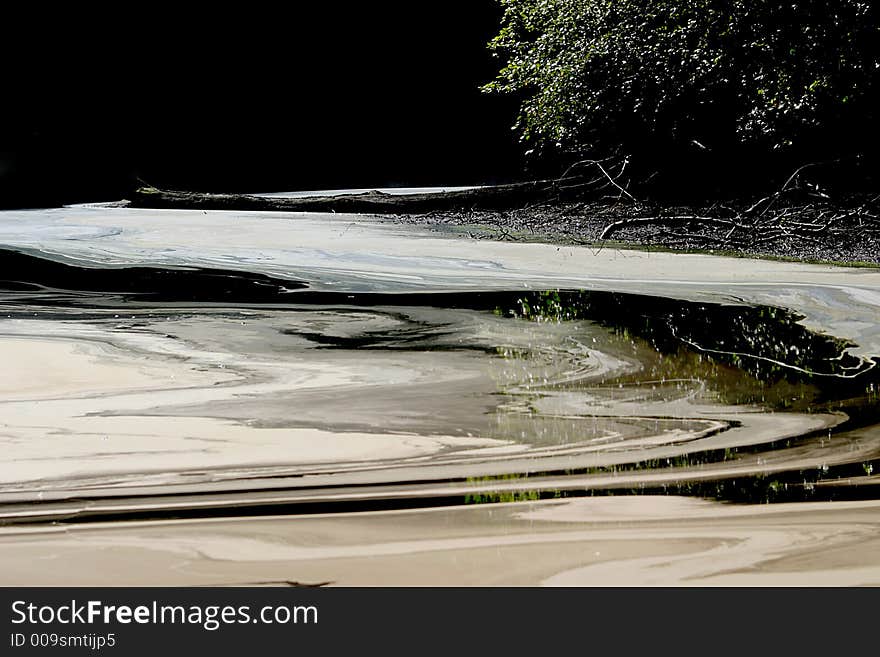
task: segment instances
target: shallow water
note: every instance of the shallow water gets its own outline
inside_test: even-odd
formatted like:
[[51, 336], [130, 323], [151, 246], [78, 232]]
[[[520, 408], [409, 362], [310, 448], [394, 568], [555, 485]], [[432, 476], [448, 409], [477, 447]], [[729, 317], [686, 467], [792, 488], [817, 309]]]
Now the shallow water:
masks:
[[[374, 222], [366, 217], [152, 211], [79, 207], [0, 214], [0, 356], [6, 375], [0, 383], [0, 517], [7, 527], [0, 548], [10, 559], [38, 544], [74, 559], [44, 522], [104, 532], [156, 521], [192, 534], [169, 519], [286, 517], [303, 521], [320, 513], [343, 531], [384, 513], [416, 513], [432, 526], [444, 512], [448, 523], [435, 537], [437, 552], [474, 521], [454, 510], [513, 501], [533, 506], [549, 524], [563, 522], [548, 509], [601, 502], [574, 498], [611, 495], [655, 505], [656, 494], [741, 503], [799, 503], [858, 499], [874, 504], [880, 443], [877, 359], [880, 348], [880, 272], [796, 264], [522, 244], [477, 242]], [[557, 564], [550, 555], [538, 581], [582, 583], [615, 574], [568, 559]], [[803, 544], [800, 533], [777, 536], [780, 550]], [[611, 562], [652, 552], [623, 550]], [[254, 544], [252, 559], [265, 559], [266, 546]], [[231, 569], [219, 582], [240, 581]], [[328, 544], [325, 559], [340, 557]]]

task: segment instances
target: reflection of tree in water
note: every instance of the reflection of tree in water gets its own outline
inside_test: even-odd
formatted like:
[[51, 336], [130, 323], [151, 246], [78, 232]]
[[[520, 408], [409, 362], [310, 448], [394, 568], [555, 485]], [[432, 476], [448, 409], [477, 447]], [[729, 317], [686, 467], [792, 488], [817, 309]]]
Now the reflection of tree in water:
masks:
[[803, 318], [782, 308], [692, 302], [644, 295], [589, 291], [486, 292], [393, 294], [389, 293], [343, 294], [308, 290], [296, 293], [296, 300], [305, 310], [318, 306], [334, 312], [356, 310], [394, 319], [396, 327], [380, 326], [353, 331], [345, 336], [295, 331], [321, 348], [438, 351], [474, 350], [498, 354], [510, 358], [529, 357], [528, 348], [503, 346], [475, 339], [460, 325], [416, 318], [406, 308], [493, 310], [496, 315], [542, 322], [589, 321], [609, 330], [598, 349], [622, 349], [644, 367], [637, 375], [613, 378], [614, 385], [638, 384], [650, 379], [671, 386], [673, 381], [701, 380], [727, 404], [761, 404], [780, 409], [810, 410], [817, 403], [856, 397], [876, 401], [879, 369], [873, 361], [859, 359], [846, 351], [852, 344], [834, 337], [812, 332], [798, 322]]
[[[499, 438], [526, 432], [543, 446], [581, 439], [597, 422], [584, 423], [582, 418], [551, 417], [529, 411], [530, 400], [550, 391], [584, 391], [603, 402], [660, 402], [693, 394], [728, 405], [752, 405], [771, 410], [802, 412], [844, 412], [850, 419], [834, 429], [834, 433], [879, 422], [876, 365], [847, 354], [848, 342], [812, 332], [797, 322], [802, 318], [784, 309], [692, 302], [641, 295], [578, 291], [425, 293], [403, 295], [387, 293], [346, 294], [306, 291], [296, 293], [297, 309], [320, 307], [331, 312], [357, 311], [389, 320], [349, 327], [344, 334], [295, 331], [319, 348], [395, 351], [476, 351], [492, 353], [513, 366], [499, 387], [521, 411], [497, 413]], [[823, 490], [814, 483], [838, 475], [866, 474], [880, 465], [871, 461], [803, 471], [788, 471], [771, 476], [743, 473], [734, 479], [664, 484], [662, 488], [611, 488], [605, 493], [656, 493], [689, 494], [750, 501], [808, 498]], [[755, 457], [816, 439], [808, 435], [741, 448], [700, 451], [654, 461], [639, 459], [618, 466], [540, 474], [601, 474], [624, 470], [667, 470]], [[500, 490], [470, 493], [467, 503], [524, 501], [577, 494], [603, 494], [598, 490], [557, 490], [523, 485], [527, 473], [510, 473], [469, 479], [478, 489], [485, 484], [502, 483]], [[560, 324], [564, 330], [536, 331], [527, 342], [505, 338], [523, 335], [494, 324], [489, 332], [475, 336], [472, 325], [454, 315], [424, 313], [425, 309], [492, 311], [510, 320]], [[639, 364], [637, 369], [600, 374], [575, 362], [586, 354], [581, 341], [588, 349]], [[561, 332], [572, 339], [578, 348], [558, 343]]]
[[[652, 377], [657, 379], [696, 378], [708, 381], [728, 402], [743, 403], [775, 399], [783, 407], [788, 407], [820, 392], [820, 398], [833, 399], [862, 395], [876, 399], [877, 375], [874, 361], [859, 359], [845, 350], [853, 344], [837, 338], [812, 332], [799, 323], [802, 317], [782, 308], [711, 304], [629, 294], [569, 291], [545, 291], [522, 294], [513, 307], [496, 309], [499, 314], [512, 315], [535, 321], [561, 321], [585, 319], [608, 328], [622, 342], [630, 341], [635, 349], [638, 342], [647, 345], [657, 353], [638, 378]], [[767, 394], [775, 387], [777, 394]]]
[[[834, 337], [811, 332], [799, 323], [802, 318], [784, 309], [690, 302], [636, 295], [598, 292], [545, 291], [522, 294], [513, 303], [495, 308], [496, 314], [540, 322], [589, 321], [610, 330], [606, 339], [598, 348], [630, 357], [643, 367], [637, 372], [560, 385], [543, 386], [543, 390], [571, 388], [619, 390], [622, 397], [637, 389], [662, 396], [675, 387], [683, 389], [700, 381], [725, 404], [755, 404], [775, 410], [803, 412], [844, 412], [849, 419], [826, 435], [880, 423], [879, 376], [875, 361], [858, 359], [845, 351], [852, 344]], [[585, 494], [686, 494], [747, 502], [874, 497], [873, 486], [824, 488], [821, 482], [850, 477], [872, 477], [880, 462], [871, 460], [766, 475], [758, 473], [729, 479], [683, 482], [634, 490], [544, 491], [541, 498]], [[668, 459], [638, 461], [621, 467], [588, 469], [584, 474], [599, 474], [623, 470], [661, 470], [730, 461], [815, 440], [811, 435], [750, 447], [686, 454]]]

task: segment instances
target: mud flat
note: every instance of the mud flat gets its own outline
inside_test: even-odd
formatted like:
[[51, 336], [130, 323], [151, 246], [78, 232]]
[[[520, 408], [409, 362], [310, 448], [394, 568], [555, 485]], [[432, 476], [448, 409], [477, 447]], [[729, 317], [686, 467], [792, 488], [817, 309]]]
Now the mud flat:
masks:
[[0, 212], [0, 356], [4, 373], [0, 394], [0, 584], [216, 584], [288, 582], [349, 584], [878, 584], [876, 471], [880, 464], [880, 272], [872, 270], [686, 255], [461, 240], [357, 216], [75, 207], [52, 210]]
[[180, 521], [112, 523], [70, 527], [6, 528], [0, 531], [4, 585], [279, 585], [408, 586], [493, 585], [608, 586], [644, 585], [847, 586], [880, 584], [880, 506], [876, 501], [805, 503], [753, 506], [727, 505], [690, 498], [637, 496], [599, 498], [401, 511]]

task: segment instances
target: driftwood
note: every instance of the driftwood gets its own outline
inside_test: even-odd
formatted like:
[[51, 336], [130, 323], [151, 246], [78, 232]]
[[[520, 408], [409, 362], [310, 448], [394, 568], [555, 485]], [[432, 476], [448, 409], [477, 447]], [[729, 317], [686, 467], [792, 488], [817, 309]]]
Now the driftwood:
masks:
[[521, 208], [528, 204], [568, 200], [581, 193], [581, 187], [576, 179], [534, 181], [502, 185], [478, 187], [462, 190], [408, 194], [391, 194], [375, 191], [355, 194], [295, 197], [267, 197], [239, 194], [222, 194], [161, 190], [147, 186], [137, 189], [130, 200], [132, 207], [216, 210], [335, 212], [371, 214], [414, 214], [451, 211], [503, 211]]
[[[781, 189], [754, 202], [737, 201], [698, 206], [639, 201], [622, 178], [626, 160], [614, 165], [588, 159], [567, 170], [560, 179], [481, 187], [462, 190], [395, 195], [375, 191], [363, 193], [292, 198], [168, 191], [143, 186], [130, 199], [132, 207], [248, 211], [293, 211], [396, 215], [395, 220], [410, 223], [438, 223], [467, 226], [480, 225], [495, 228], [495, 233], [470, 232], [473, 237], [493, 236], [499, 239], [521, 239], [521, 234], [558, 235], [577, 244], [603, 243], [614, 236], [621, 240], [690, 248], [725, 249], [747, 253], [769, 253], [834, 260], [858, 258], [870, 262], [878, 262], [876, 244], [880, 236], [880, 195], [852, 194], [834, 201], [816, 185], [799, 179], [804, 166], [790, 176]], [[582, 173], [573, 176], [575, 167]]]
[[598, 237], [600, 241], [608, 239], [615, 233], [625, 228], [638, 225], [655, 224], [665, 225], [674, 224], [707, 224], [725, 227], [731, 227], [727, 237], [736, 229], [750, 230], [749, 226], [727, 219], [708, 216], [684, 215], [671, 216], [658, 214], [657, 216], [641, 217], [627, 217], [606, 225]]

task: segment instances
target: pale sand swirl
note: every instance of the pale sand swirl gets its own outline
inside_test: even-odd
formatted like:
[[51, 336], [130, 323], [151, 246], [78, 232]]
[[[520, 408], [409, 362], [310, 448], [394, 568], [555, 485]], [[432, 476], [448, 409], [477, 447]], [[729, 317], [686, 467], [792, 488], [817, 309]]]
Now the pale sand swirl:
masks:
[[879, 278], [877, 272], [658, 254], [617, 255], [542, 245], [471, 244], [340, 218], [72, 209], [0, 214], [1, 239], [33, 256], [7, 255], [0, 281], [0, 564], [3, 584], [205, 584], [279, 582], [359, 584], [877, 584], [875, 468], [880, 452], [877, 376]]
[[15, 527], [0, 530], [3, 582], [8, 585], [111, 585], [326, 584], [356, 586], [558, 585], [816, 585], [823, 586], [880, 585], [880, 503], [875, 501], [806, 503], [752, 506], [725, 505], [686, 498], [638, 496], [400, 511], [185, 521], [111, 523], [79, 527]]

